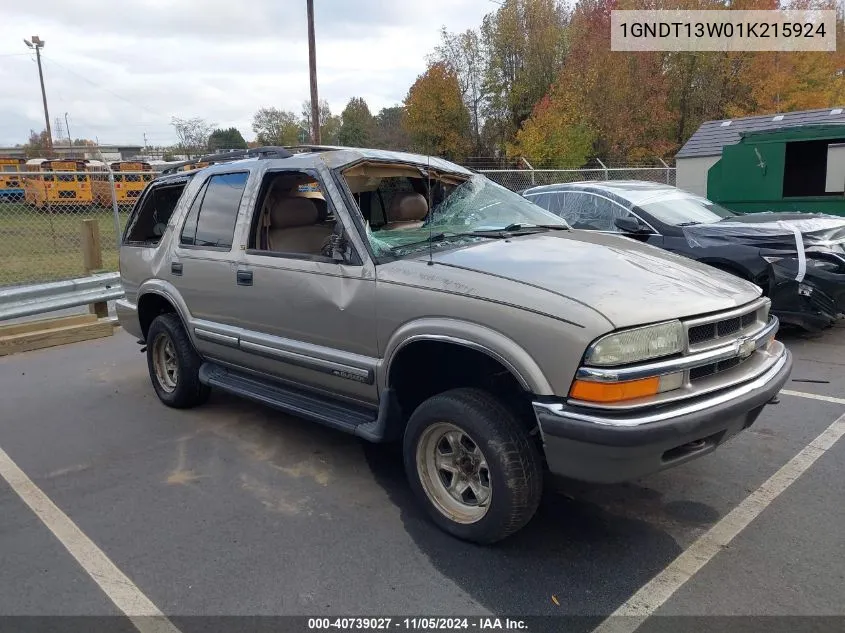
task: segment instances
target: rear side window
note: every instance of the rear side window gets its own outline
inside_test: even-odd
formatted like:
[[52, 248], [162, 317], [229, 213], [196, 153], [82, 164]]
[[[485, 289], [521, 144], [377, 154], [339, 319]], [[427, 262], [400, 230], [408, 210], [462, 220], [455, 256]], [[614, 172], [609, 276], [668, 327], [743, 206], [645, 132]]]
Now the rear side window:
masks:
[[128, 222], [124, 240], [124, 244], [145, 245], [154, 245], [159, 242], [187, 183], [184, 182], [151, 187], [138, 202]]
[[181, 244], [205, 247], [231, 248], [233, 242], [234, 230], [241, 200], [249, 173], [241, 173], [215, 175], [210, 178], [204, 189], [194, 201], [188, 215], [181, 236]]

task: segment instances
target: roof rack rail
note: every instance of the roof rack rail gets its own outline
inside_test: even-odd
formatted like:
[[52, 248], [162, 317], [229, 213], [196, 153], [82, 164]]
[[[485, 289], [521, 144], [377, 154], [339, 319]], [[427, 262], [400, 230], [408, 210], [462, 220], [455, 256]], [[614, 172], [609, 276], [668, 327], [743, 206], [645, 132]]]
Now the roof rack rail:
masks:
[[327, 151], [351, 149], [347, 147], [341, 146], [306, 144], [299, 144], [297, 145], [284, 146], [284, 149], [296, 153]]
[[260, 159], [269, 158], [288, 158], [293, 155], [289, 150], [284, 147], [278, 146], [263, 146], [261, 147], [203, 155], [193, 159], [169, 165], [160, 174], [165, 175], [176, 173], [184, 167], [201, 163], [209, 163], [214, 164], [256, 157]]

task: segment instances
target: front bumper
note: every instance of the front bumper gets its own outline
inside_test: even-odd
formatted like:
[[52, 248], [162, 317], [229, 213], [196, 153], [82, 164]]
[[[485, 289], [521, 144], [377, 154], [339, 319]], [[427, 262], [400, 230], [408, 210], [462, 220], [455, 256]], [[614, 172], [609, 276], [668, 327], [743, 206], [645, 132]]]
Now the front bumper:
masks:
[[696, 398], [648, 410], [616, 414], [572, 406], [560, 401], [534, 401], [533, 406], [543, 438], [547, 463], [552, 474], [590, 482], [611, 483], [630, 480], [674, 466], [709, 453], [725, 441], [752, 425], [765, 405], [778, 393], [788, 379], [792, 366], [792, 356], [785, 348], [783, 355], [764, 373], [748, 382]]
[[797, 269], [793, 259], [770, 265], [768, 296], [772, 302], [771, 311], [784, 323], [796, 326], [809, 331], [818, 331], [830, 326], [845, 312], [845, 274], [832, 273], [809, 267], [802, 281], [796, 281]]

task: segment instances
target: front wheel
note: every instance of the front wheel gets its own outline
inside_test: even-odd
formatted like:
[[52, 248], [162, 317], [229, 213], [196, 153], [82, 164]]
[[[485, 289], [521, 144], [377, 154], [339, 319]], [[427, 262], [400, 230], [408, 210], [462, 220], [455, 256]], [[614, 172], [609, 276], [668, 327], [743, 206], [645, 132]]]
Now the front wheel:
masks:
[[199, 369], [202, 361], [194, 349], [178, 316], [172, 312], [156, 317], [150, 326], [147, 336], [147, 358], [150, 377], [154, 388], [160, 400], [168, 406], [176, 408], [187, 408], [199, 405], [208, 400], [210, 389], [199, 381]]
[[405, 432], [403, 452], [406, 472], [413, 490], [437, 525], [458, 538], [484, 544], [496, 542], [521, 529], [535, 514], [542, 492], [542, 471], [540, 455], [526, 428], [504, 404], [490, 394], [478, 389], [461, 388], [438, 394], [423, 402], [412, 415]]

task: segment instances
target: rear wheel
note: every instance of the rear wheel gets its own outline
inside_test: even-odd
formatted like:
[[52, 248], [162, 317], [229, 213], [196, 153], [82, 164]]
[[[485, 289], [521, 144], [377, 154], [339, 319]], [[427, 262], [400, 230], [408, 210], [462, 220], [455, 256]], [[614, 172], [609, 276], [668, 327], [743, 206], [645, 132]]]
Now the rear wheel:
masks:
[[168, 406], [176, 408], [189, 408], [203, 403], [209, 398], [210, 388], [199, 381], [199, 371], [202, 361], [194, 349], [177, 314], [167, 313], [155, 318], [149, 328], [147, 338], [147, 358], [150, 377], [154, 388], [160, 400]]
[[503, 539], [523, 527], [537, 511], [542, 491], [542, 470], [540, 456], [525, 427], [506, 406], [493, 396], [481, 390], [461, 388], [433, 396], [420, 405], [409, 420], [404, 439], [404, 460], [411, 487], [437, 526], [459, 538], [480, 543], [490, 543]]

